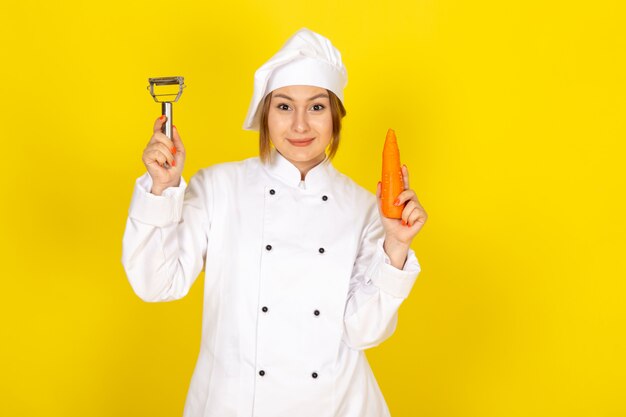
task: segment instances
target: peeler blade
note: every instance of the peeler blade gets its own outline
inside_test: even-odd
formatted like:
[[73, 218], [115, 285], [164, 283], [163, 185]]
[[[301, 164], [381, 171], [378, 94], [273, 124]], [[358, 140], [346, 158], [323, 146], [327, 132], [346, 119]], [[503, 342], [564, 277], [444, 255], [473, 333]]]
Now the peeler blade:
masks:
[[[184, 83], [184, 77], [180, 76], [174, 76], [170, 77], [153, 77], [148, 79], [149, 83], [147, 88], [155, 101], [158, 102], [176, 102], [180, 97], [183, 90], [186, 86]], [[178, 89], [164, 88], [159, 88], [159, 90], [165, 90], [165, 92], [161, 92], [159, 93], [155, 92], [155, 87], [164, 87], [173, 86], [178, 84]]]

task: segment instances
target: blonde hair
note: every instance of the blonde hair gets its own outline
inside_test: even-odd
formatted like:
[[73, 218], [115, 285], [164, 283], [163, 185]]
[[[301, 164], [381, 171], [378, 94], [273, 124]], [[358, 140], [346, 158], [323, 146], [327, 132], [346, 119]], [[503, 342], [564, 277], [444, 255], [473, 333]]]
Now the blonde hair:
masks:
[[[329, 146], [330, 150], [328, 155], [330, 160], [334, 157], [338, 149], [340, 137], [342, 118], [346, 116], [346, 111], [340, 99], [330, 90], [326, 90], [329, 95], [331, 115], [333, 127], [333, 133]], [[259, 133], [259, 155], [262, 162], [265, 163], [269, 162], [271, 151], [271, 143], [268, 122], [268, 117], [272, 93], [269, 93], [265, 98], [261, 108], [261, 117]]]

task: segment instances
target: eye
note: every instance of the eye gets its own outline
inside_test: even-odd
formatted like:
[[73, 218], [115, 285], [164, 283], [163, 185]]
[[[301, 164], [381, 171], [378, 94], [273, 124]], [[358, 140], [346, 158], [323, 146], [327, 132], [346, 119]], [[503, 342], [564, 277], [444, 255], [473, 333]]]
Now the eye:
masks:
[[284, 103], [281, 103], [277, 105], [277, 108], [280, 110], [288, 110], [289, 106], [288, 105]]
[[317, 111], [320, 111], [324, 109], [325, 107], [323, 105], [319, 104], [315, 104], [314, 106], [313, 104], [313, 109]]

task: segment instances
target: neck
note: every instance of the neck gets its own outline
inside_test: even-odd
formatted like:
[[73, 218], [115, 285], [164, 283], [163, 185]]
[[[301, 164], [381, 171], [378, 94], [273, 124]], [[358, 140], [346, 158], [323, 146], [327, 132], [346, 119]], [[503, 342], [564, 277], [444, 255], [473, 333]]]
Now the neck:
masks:
[[313, 168], [318, 165], [325, 160], [327, 154], [323, 153], [318, 157], [313, 160], [301, 162], [299, 161], [289, 161], [298, 168], [301, 174], [301, 180], [304, 180], [307, 173]]

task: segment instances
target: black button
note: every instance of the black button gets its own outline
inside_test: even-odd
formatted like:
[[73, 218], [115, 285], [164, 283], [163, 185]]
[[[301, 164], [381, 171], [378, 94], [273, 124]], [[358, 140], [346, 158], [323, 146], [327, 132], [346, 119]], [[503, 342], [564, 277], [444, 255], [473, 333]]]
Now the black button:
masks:
[[264, 306], [263, 305], [262, 310], [263, 312], [267, 312], [268, 311], [268, 307]]
[[319, 248], [319, 253], [323, 253], [322, 254], [325, 252], [324, 248]]
[[266, 244], [266, 250], [270, 251], [272, 248], [272, 246], [268, 244], [267, 246]]
[[325, 195], [323, 196], [322, 197], [323, 201], [327, 201], [328, 199], [329, 198]]
[[313, 372], [312, 375], [313, 378], [317, 378], [318, 376], [319, 375], [315, 372]]
[[272, 195], [276, 194], [275, 193], [275, 190], [274, 189], [270, 189], [269, 193]]
[[320, 312], [319, 310], [315, 310], [314, 313], [315, 316], [319, 316]]
[[265, 375], [265, 371], [264, 370], [260, 370], [259, 373], [260, 376], [264, 376]]

